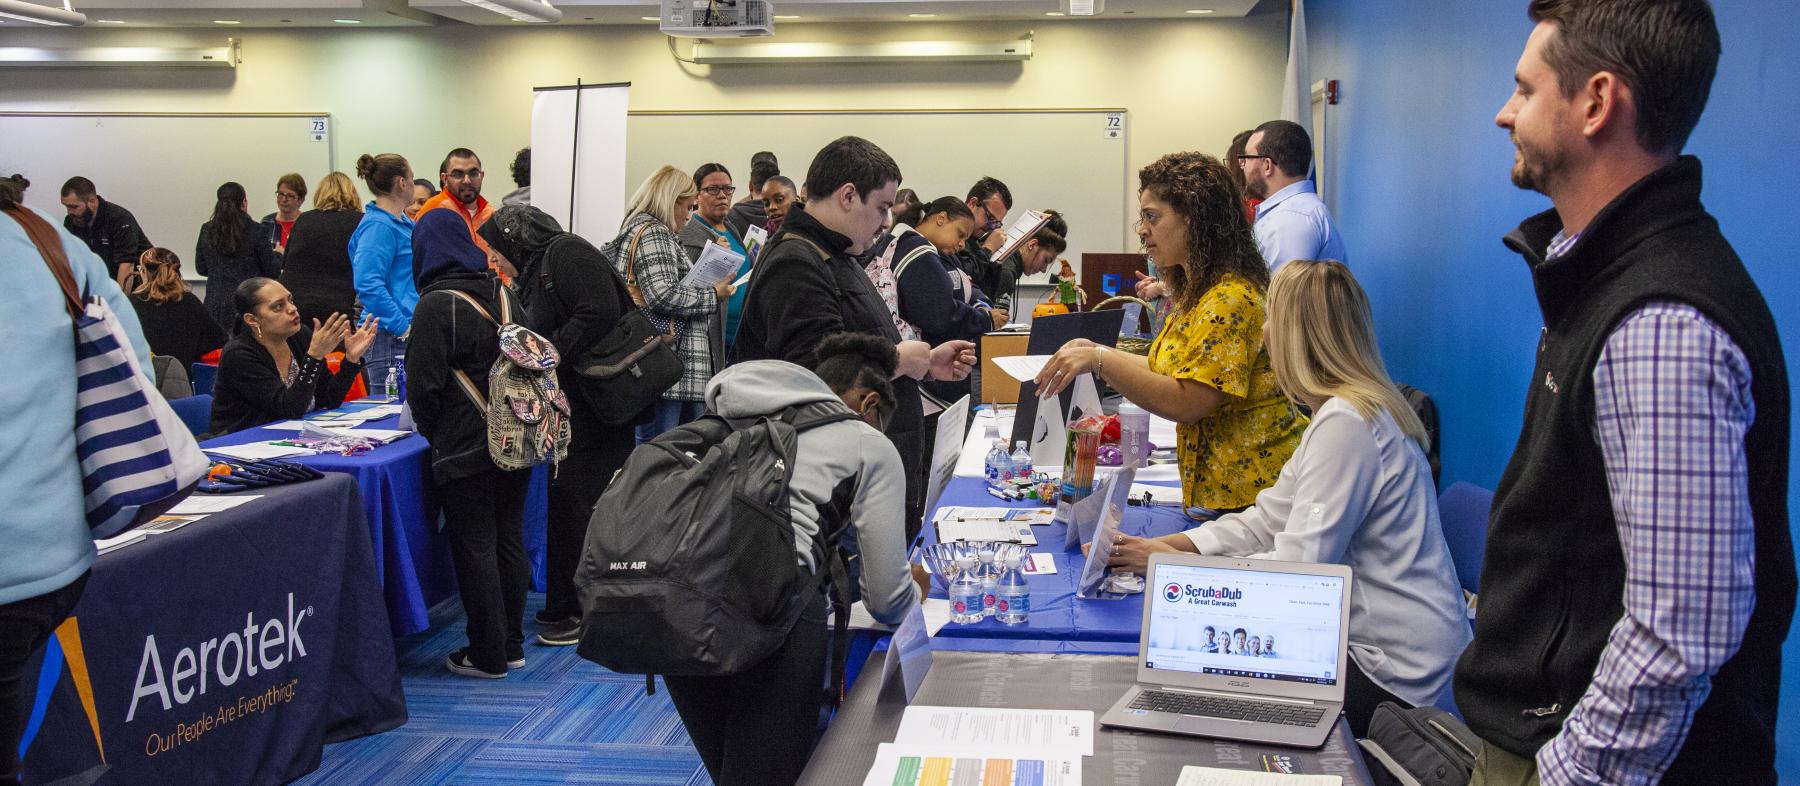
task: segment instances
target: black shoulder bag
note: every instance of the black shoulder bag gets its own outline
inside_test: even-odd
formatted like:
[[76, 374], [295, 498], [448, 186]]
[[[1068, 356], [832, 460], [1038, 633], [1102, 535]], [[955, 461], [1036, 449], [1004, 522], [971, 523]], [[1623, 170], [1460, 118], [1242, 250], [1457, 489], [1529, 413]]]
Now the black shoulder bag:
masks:
[[[683, 370], [681, 361], [672, 347], [676, 339], [673, 333], [658, 330], [636, 304], [606, 254], [602, 250], [603, 265], [620, 307], [620, 318], [608, 333], [596, 340], [584, 335], [581, 347], [571, 348], [573, 368], [580, 379], [575, 386], [602, 422], [612, 425], [628, 424], [679, 381]], [[632, 238], [626, 259], [633, 257], [642, 232], [642, 227]], [[548, 250], [545, 265], [548, 273]]]

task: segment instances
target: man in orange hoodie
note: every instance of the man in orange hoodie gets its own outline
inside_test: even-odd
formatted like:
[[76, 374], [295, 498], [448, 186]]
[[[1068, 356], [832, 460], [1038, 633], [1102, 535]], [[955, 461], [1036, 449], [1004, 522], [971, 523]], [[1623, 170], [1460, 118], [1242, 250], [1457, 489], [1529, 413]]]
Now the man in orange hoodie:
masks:
[[[426, 201], [419, 209], [419, 216], [436, 209], [453, 210], [464, 220], [474, 241], [484, 252], [488, 251], [488, 245], [475, 230], [489, 219], [496, 209], [480, 194], [485, 174], [479, 157], [471, 150], [459, 147], [451, 151], [440, 166], [440, 192]], [[500, 274], [503, 280], [508, 279], [508, 273], [490, 262], [490, 267]]]

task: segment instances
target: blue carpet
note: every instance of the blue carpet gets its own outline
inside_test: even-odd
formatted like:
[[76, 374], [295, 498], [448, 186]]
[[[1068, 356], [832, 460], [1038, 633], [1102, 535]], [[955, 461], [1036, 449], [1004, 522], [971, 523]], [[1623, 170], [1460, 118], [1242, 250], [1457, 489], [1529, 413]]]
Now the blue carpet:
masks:
[[[528, 664], [502, 680], [479, 680], [452, 675], [443, 666], [446, 655], [465, 644], [463, 613], [454, 597], [432, 610], [429, 629], [396, 642], [410, 721], [390, 732], [327, 746], [318, 769], [295, 784], [342, 786], [430, 786], [436, 784], [498, 786], [548, 786], [560, 784], [628, 784], [646, 786], [712, 786], [664, 689], [647, 697], [641, 676], [614, 674], [577, 656], [574, 647], [543, 647], [528, 637], [525, 654]], [[527, 607], [526, 634], [535, 633], [530, 617], [542, 605], [542, 596], [533, 594]]]

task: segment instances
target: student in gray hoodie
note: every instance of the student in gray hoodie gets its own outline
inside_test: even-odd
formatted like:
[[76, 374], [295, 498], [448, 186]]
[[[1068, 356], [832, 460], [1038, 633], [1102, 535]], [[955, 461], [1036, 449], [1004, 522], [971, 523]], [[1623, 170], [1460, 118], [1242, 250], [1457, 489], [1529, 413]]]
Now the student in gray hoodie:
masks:
[[[899, 359], [892, 344], [877, 335], [842, 333], [826, 336], [816, 347], [817, 373], [784, 361], [767, 360], [738, 363], [712, 377], [705, 391], [708, 411], [730, 419], [777, 413], [790, 406], [839, 400], [863, 418], [816, 427], [800, 434], [788, 495], [798, 563], [817, 572], [809, 548], [820, 527], [820, 513], [840, 484], [852, 480], [855, 492], [849, 513], [861, 560], [860, 593], [872, 618], [897, 625], [919, 600], [926, 586], [923, 571], [909, 571], [904, 527], [905, 479], [898, 452], [882, 431], [898, 405], [891, 381]], [[721, 677], [664, 677], [669, 693], [715, 785], [783, 785], [795, 783], [810, 757], [819, 707], [817, 700], [826, 677], [828, 633], [824, 595], [813, 597], [784, 644], [763, 662], [738, 674]]]

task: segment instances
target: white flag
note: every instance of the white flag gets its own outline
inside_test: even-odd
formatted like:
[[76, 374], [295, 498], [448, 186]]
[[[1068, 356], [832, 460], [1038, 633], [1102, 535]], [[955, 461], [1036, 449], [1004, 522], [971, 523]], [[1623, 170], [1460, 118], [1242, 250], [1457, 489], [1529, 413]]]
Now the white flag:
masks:
[[1289, 49], [1280, 114], [1281, 119], [1292, 121], [1306, 129], [1310, 138], [1314, 132], [1311, 127], [1312, 107], [1312, 95], [1309, 70], [1303, 0], [1292, 0]]

